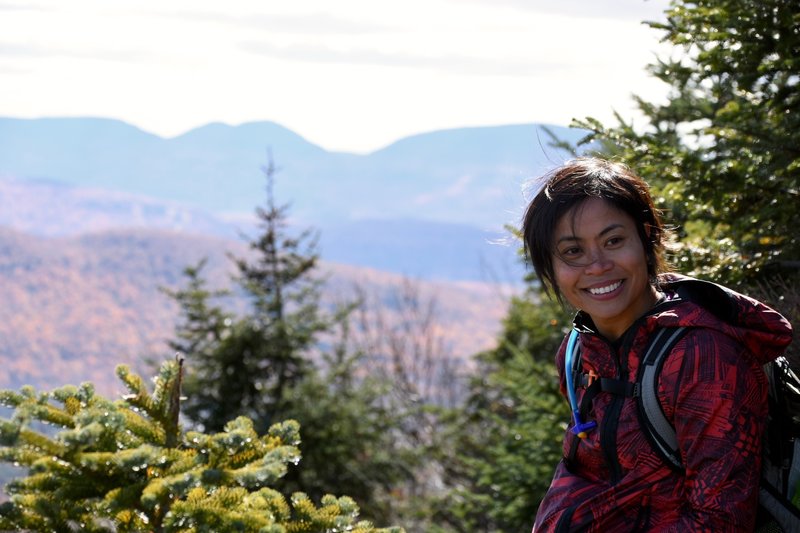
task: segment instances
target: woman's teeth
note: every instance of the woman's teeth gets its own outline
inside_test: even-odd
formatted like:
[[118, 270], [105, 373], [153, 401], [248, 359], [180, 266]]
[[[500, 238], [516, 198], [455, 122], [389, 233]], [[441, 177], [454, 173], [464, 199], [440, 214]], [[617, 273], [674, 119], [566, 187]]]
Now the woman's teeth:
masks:
[[587, 290], [594, 295], [598, 295], [605, 294], [617, 289], [622, 283], [622, 281], [618, 281], [614, 283], [605, 287], [595, 288], [591, 288]]

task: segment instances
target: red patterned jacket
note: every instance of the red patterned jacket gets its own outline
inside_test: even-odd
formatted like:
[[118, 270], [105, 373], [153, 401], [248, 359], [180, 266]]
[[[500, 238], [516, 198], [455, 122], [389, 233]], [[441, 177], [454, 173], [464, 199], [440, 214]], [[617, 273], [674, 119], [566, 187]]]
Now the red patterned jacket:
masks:
[[[760, 366], [780, 355], [791, 340], [791, 326], [781, 315], [757, 301], [712, 284], [674, 275], [664, 276], [661, 288], [667, 298], [633, 324], [617, 343], [612, 344], [596, 333], [588, 316], [578, 313], [575, 324], [579, 328], [583, 369], [587, 374], [636, 382], [638, 362], [651, 334], [659, 327], [686, 326], [691, 328], [668, 356], [660, 375], [658, 395], [665, 414], [676, 430], [685, 471], [678, 472], [665, 465], [641, 429], [635, 398], [601, 392], [595, 397], [585, 418], [598, 423], [583, 441], [567, 430], [564, 441], [564, 459], [559, 463], [551, 485], [537, 512], [534, 531], [645, 532], [719, 532], [751, 531], [754, 527], [760, 469], [761, 437], [767, 411], [767, 379]], [[564, 371], [566, 339], [555, 357], [560, 370], [562, 393], [566, 395]], [[585, 389], [576, 390], [579, 401]]]

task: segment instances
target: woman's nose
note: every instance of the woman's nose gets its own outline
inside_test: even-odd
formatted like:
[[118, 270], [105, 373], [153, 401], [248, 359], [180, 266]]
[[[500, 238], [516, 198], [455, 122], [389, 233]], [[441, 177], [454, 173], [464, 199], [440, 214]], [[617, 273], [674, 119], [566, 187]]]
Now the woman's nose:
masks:
[[603, 273], [609, 270], [613, 267], [613, 262], [600, 249], [591, 254], [588, 258], [590, 262], [586, 265], [585, 269], [587, 274], [598, 274]]

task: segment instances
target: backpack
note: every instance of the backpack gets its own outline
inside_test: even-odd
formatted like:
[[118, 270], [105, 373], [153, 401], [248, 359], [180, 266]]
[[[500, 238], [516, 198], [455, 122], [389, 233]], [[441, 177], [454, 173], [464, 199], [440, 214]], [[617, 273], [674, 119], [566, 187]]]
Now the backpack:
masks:
[[[763, 365], [769, 381], [769, 413], [762, 444], [763, 452], [756, 532], [780, 532], [789, 533], [800, 532], [800, 379], [784, 356]], [[637, 380], [630, 395], [636, 398], [640, 420], [646, 435], [656, 450], [670, 467], [679, 470], [683, 469], [675, 430], [664, 414], [657, 395], [658, 381], [664, 362], [675, 345], [690, 328], [684, 327], [660, 328], [650, 339], [639, 367]], [[566, 364], [568, 382], [574, 382], [581, 378], [582, 370], [577, 342], [578, 331], [573, 330], [568, 346]], [[612, 388], [608, 392], [620, 394]]]

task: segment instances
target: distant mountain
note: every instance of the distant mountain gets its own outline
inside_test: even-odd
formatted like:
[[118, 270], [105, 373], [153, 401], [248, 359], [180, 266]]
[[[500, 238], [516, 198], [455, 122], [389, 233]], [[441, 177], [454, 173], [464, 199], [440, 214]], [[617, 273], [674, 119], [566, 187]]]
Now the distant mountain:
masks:
[[[248, 253], [241, 242], [213, 237], [165, 231], [147, 230], [114, 231], [70, 237], [40, 237], [0, 228], [0, 285], [3, 289], [3, 304], [0, 308], [0, 360], [4, 368], [0, 376], [0, 388], [17, 388], [25, 383], [46, 389], [92, 380], [102, 392], [120, 391], [112, 369], [122, 361], [142, 370], [145, 355], [159, 360], [171, 356], [164, 341], [171, 337], [177, 313], [175, 304], [158, 287], [183, 287], [182, 269], [206, 257], [210, 260], [204, 272], [212, 287], [230, 287], [231, 263], [225, 253], [230, 251], [239, 256]], [[492, 345], [509, 297], [500, 286], [486, 283], [418, 282], [419, 297], [437, 301], [437, 328], [452, 356], [467, 360], [471, 355]], [[319, 273], [329, 275], [325, 291], [326, 305], [355, 298], [355, 286], [379, 303], [391, 322], [393, 294], [404, 283], [400, 276], [354, 266], [323, 263]], [[234, 310], [246, 304], [242, 301], [228, 301]]]
[[[4, 299], [0, 311], [0, 388], [16, 388], [27, 383], [43, 389], [92, 380], [103, 393], [119, 392], [112, 368], [122, 361], [145, 373], [144, 357], [170, 358], [165, 341], [171, 337], [177, 314], [176, 305], [158, 289], [183, 286], [182, 269], [208, 257], [206, 276], [213, 287], [230, 287], [231, 263], [225, 253], [247, 254], [243, 235], [254, 235], [253, 208], [264, 203], [264, 179], [260, 170], [270, 149], [279, 168], [276, 189], [278, 201], [288, 203], [292, 231], [310, 227], [319, 232], [326, 305], [364, 295], [372, 306], [365, 316], [392, 325], [403, 319], [396, 307], [411, 282], [423, 300], [436, 303], [437, 340], [468, 369], [471, 355], [493, 346], [509, 299], [522, 277], [522, 269], [503, 223], [517, 222], [522, 205], [521, 184], [548, 164], [555, 154], [541, 148], [545, 135], [537, 125], [452, 130], [410, 137], [366, 156], [328, 152], [275, 123], [261, 122], [236, 127], [213, 123], [167, 140], [118, 121], [101, 119], [54, 119], [24, 120], [0, 118], [0, 285]], [[556, 133], [572, 139], [579, 133], [555, 127]], [[247, 302], [233, 298], [225, 303], [240, 310]]]
[[[365, 219], [395, 219], [408, 218], [469, 225], [486, 230], [498, 230], [504, 223], [517, 221], [524, 203], [521, 188], [526, 181], [554, 163], [562, 155], [548, 146], [549, 138], [540, 124], [455, 129], [412, 136], [365, 156], [325, 151], [280, 125], [269, 122], [256, 122], [233, 126], [212, 123], [167, 140], [115, 120], [79, 118], [25, 119], [0, 118], [0, 175], [24, 178], [47, 178], [79, 186], [97, 187], [181, 203], [215, 214], [248, 213], [263, 196], [263, 180], [260, 171], [270, 149], [280, 170], [276, 188], [279, 198], [292, 202], [295, 217], [323, 227], [329, 223]], [[549, 126], [556, 136], [574, 142], [584, 132], [563, 127]]]
[[37, 179], [0, 178], [0, 225], [39, 236], [71, 236], [115, 229], [152, 228], [229, 237], [236, 235], [235, 226], [198, 209], [192, 209], [183, 204], [156, 199], [144, 196], [104, 189], [78, 187], [51, 180]]
[[[501, 281], [515, 283], [522, 279], [522, 269], [516, 257], [517, 244], [508, 240], [508, 233], [484, 231], [468, 225], [416, 220], [378, 220], [332, 223], [323, 229], [310, 227], [319, 233], [321, 255], [328, 261], [364, 266], [417, 278], [447, 280]], [[208, 213], [179, 204], [138, 195], [95, 188], [83, 188], [47, 180], [8, 178], [0, 179], [0, 227], [6, 227], [34, 235], [51, 237], [76, 236], [113, 230], [158, 229], [197, 235], [206, 235], [242, 241], [244, 236], [255, 234], [253, 214], [245, 215], [236, 221], [219, 219]]]
[[524, 269], [518, 257], [519, 242], [507, 231], [484, 231], [474, 227], [465, 225], [407, 219], [384, 220], [376, 219], [330, 225], [321, 234], [321, 252], [326, 259], [334, 262], [364, 266], [417, 278], [445, 280], [460, 280], [497, 281], [505, 283], [518, 283], [523, 279]]
[[[229, 237], [252, 229], [254, 207], [265, 199], [262, 171], [269, 148], [279, 168], [275, 190], [279, 201], [291, 204], [290, 215], [298, 227], [311, 226], [320, 232], [324, 259], [432, 279], [483, 280], [499, 276], [504, 281], [519, 280], [523, 272], [516, 258], [516, 244], [500, 246], [496, 242], [509, 239], [503, 224], [518, 225], [525, 202], [522, 189], [527, 180], [553, 165], [562, 155], [548, 145], [550, 137], [542, 125], [518, 125], [447, 130], [412, 136], [367, 155], [328, 152], [281, 126], [267, 121], [234, 126], [210, 124], [166, 140], [119, 121], [104, 119], [45, 119], [31, 120], [0, 118], [0, 223], [37, 235], [67, 235], [118, 228], [160, 228]], [[584, 132], [550, 125], [549, 130], [562, 139], [574, 142]]]

